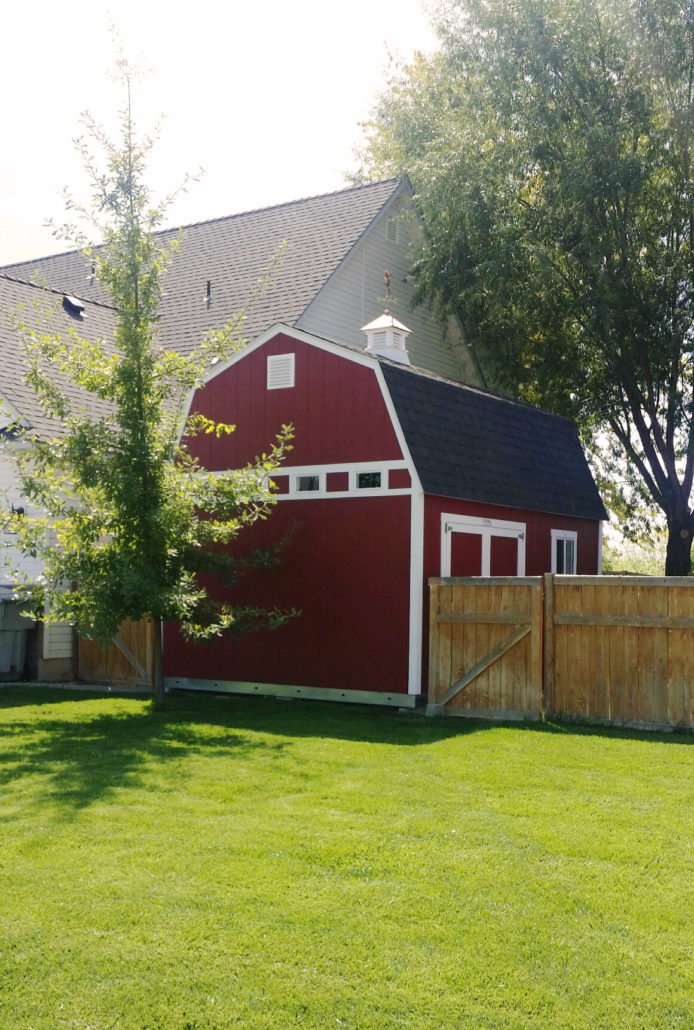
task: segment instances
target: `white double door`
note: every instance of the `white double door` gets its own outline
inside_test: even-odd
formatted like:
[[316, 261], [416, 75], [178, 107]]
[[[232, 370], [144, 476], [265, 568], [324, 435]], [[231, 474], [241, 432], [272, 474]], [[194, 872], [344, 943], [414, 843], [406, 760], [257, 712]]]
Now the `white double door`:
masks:
[[526, 523], [449, 514], [443, 513], [441, 517], [441, 577], [492, 576], [525, 576], [525, 545]]

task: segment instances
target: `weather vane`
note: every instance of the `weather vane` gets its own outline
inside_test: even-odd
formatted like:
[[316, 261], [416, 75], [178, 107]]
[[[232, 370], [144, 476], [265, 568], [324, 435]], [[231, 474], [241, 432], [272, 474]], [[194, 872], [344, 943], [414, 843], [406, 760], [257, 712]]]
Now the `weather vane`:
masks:
[[391, 300], [391, 280], [392, 272], [386, 270], [383, 274], [384, 278], [385, 288], [385, 296], [387, 306]]

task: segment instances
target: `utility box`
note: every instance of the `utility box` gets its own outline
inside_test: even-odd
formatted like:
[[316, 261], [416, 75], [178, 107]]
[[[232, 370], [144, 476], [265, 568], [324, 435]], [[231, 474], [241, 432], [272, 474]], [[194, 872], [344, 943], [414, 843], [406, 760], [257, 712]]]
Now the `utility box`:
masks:
[[22, 602], [0, 597], [0, 680], [11, 680], [21, 678], [24, 671], [27, 637], [28, 632], [34, 627], [35, 623], [33, 619], [23, 614], [24, 605]]

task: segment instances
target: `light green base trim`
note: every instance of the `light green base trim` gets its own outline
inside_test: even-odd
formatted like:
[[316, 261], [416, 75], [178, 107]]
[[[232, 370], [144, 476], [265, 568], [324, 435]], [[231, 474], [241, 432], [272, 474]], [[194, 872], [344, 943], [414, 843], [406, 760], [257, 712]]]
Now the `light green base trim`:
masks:
[[415, 708], [421, 701], [418, 695], [352, 690], [342, 690], [327, 688], [248, 682], [167, 677], [165, 683], [167, 691], [175, 689], [246, 694], [254, 694], [287, 698], [294, 698], [409, 708]]

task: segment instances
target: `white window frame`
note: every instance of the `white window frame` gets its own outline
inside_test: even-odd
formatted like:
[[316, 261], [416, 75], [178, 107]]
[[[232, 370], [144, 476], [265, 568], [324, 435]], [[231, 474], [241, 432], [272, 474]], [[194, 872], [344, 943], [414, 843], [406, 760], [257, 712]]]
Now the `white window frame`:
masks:
[[[324, 472], [314, 471], [301, 471], [290, 476], [290, 492], [295, 495], [300, 496], [314, 496], [326, 494], [326, 481]], [[299, 481], [304, 478], [318, 478], [318, 488], [315, 490], [301, 490], [299, 486]]]
[[481, 535], [482, 541], [481, 577], [490, 578], [491, 556], [491, 537], [501, 537], [514, 538], [518, 541], [517, 576], [525, 576], [525, 551], [526, 523], [459, 515], [448, 513], [441, 513], [441, 577], [448, 578], [451, 574], [452, 535], [456, 532]]
[[[557, 543], [562, 540], [565, 544], [568, 540], [573, 543], [573, 568], [569, 570], [564, 569], [562, 574], [575, 575], [577, 566], [577, 531], [567, 530], [551, 529], [551, 572], [557, 574]], [[564, 564], [566, 564], [566, 550], [564, 547]]]
[[[374, 468], [364, 467], [356, 469], [351, 472], [351, 480], [350, 487], [352, 491], [360, 495], [379, 494], [386, 490], [387, 472], [387, 468]], [[373, 474], [375, 473], [381, 474], [380, 485], [377, 487], [359, 487], [359, 476], [363, 474]]]

